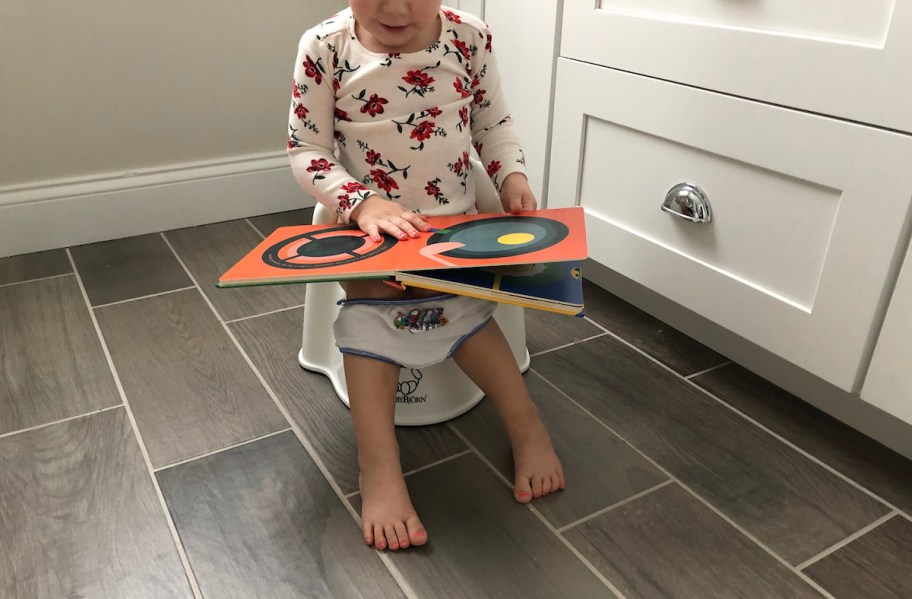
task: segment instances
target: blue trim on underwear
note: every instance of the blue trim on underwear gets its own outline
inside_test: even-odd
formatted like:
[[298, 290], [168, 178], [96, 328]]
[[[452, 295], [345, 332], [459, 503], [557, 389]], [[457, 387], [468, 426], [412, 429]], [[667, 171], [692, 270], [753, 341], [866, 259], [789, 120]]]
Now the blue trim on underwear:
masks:
[[352, 348], [345, 348], [339, 347], [339, 352], [378, 360], [401, 367], [404, 367], [400, 363], [386, 357], [366, 351]]
[[351, 300], [343, 299], [337, 301], [338, 306], [363, 304], [366, 305], [395, 305], [418, 304], [438, 301], [458, 297], [454, 294], [449, 293], [445, 294], [437, 295], [426, 298], [406, 298], [397, 300], [395, 299], [372, 299], [368, 298]]
[[459, 348], [463, 342], [478, 332], [492, 320], [493, 315], [486, 319], [469, 332], [457, 339], [451, 347], [447, 356], [447, 358], [451, 357]]

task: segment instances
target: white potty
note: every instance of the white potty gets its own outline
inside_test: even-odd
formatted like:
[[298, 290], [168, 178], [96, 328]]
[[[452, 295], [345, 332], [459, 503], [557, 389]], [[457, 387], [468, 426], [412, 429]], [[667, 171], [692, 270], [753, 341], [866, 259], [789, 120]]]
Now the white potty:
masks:
[[[451, 357], [442, 362], [422, 369], [402, 368], [396, 399], [395, 425], [423, 425], [437, 423], [456, 417], [474, 407], [483, 398], [483, 393], [458, 367]], [[327, 375], [344, 405], [349, 405], [342, 355], [335, 344], [332, 326], [340, 308], [337, 302], [345, 296], [341, 287], [337, 282], [307, 283], [305, 293], [302, 347], [298, 355], [301, 367]], [[530, 358], [526, 345], [523, 308], [499, 303], [493, 315], [508, 341], [515, 359], [522, 372], [530, 366]], [[479, 212], [498, 212], [502, 210], [494, 188], [487, 176], [475, 177]], [[313, 224], [327, 224], [336, 222], [336, 215], [321, 204], [316, 205]], [[472, 173], [484, 173], [483, 165], [476, 163]]]

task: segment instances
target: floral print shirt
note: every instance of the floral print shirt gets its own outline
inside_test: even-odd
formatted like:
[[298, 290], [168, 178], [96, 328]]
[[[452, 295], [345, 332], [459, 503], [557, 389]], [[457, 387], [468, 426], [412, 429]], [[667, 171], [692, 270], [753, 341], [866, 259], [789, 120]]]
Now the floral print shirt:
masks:
[[301, 37], [294, 74], [288, 136], [288, 153], [295, 176], [306, 192], [338, 213], [342, 221], [348, 223], [352, 209], [373, 192], [425, 215], [475, 213], [475, 191], [470, 175], [470, 151], [473, 144], [497, 190], [510, 172], [524, 172], [524, 158], [502, 95], [488, 26], [472, 15], [442, 7], [440, 38], [426, 50], [401, 54], [379, 54], [368, 50], [357, 41], [350, 8], [309, 30]]

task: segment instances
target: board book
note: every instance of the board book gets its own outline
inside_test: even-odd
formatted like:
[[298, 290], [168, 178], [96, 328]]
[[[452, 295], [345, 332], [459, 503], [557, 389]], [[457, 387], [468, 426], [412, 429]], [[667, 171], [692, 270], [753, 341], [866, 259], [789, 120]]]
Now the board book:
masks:
[[556, 262], [586, 259], [587, 255], [584, 215], [581, 207], [531, 211], [519, 214], [485, 214], [423, 217], [434, 229], [413, 239], [399, 240], [384, 234], [379, 242], [374, 242], [356, 226], [335, 224], [281, 227], [267, 237], [219, 278], [218, 286], [223, 287], [352, 279], [393, 277], [399, 272]]
[[396, 279], [404, 285], [486, 299], [573, 316], [581, 315], [583, 310], [583, 294], [580, 261], [575, 261], [500, 266], [402, 272], [396, 274]]

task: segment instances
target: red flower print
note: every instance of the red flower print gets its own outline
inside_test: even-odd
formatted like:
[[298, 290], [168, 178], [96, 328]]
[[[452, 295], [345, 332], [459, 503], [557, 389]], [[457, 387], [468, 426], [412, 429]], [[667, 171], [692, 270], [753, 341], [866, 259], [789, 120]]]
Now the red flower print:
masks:
[[322, 80], [322, 69], [319, 65], [319, 59], [316, 64], [307, 54], [305, 61], [302, 63], [305, 68], [305, 74], [309, 77], [314, 79], [316, 84], [321, 84]]
[[474, 142], [473, 145], [476, 151], [480, 156], [481, 152], [482, 154], [483, 144], [478, 142]]
[[369, 150], [365, 159], [367, 163], [373, 166], [379, 163], [381, 159], [381, 154], [373, 150]]
[[470, 157], [468, 152], [463, 152], [462, 159], [462, 160], [468, 168], [470, 164]]
[[424, 72], [419, 70], [408, 71], [407, 76], [401, 77], [405, 82], [411, 85], [421, 87], [428, 87], [435, 82], [435, 79]]
[[464, 125], [468, 124], [469, 120], [469, 111], [467, 106], [459, 110], [459, 116], [461, 120], [461, 124]]
[[458, 159], [453, 166], [453, 171], [457, 176], [461, 176], [462, 174], [463, 167], [463, 163], [462, 159]]
[[378, 114], [382, 114], [384, 111], [383, 105], [388, 103], [388, 100], [380, 97], [376, 94], [371, 94], [370, 98], [366, 101], [365, 105], [361, 107], [360, 111], [363, 113], [368, 113], [371, 117], [375, 117]]
[[495, 160], [488, 164], [486, 171], [489, 177], [493, 177], [501, 168], [501, 162]]
[[441, 191], [438, 185], [436, 185], [434, 181], [429, 181], [425, 188], [428, 196], [437, 196]]
[[461, 19], [458, 15], [453, 12], [448, 10], [443, 10], [444, 13], [448, 21], [458, 23], [462, 23]]
[[343, 210], [347, 210], [352, 206], [350, 198], [347, 196], [338, 196], [339, 204], [339, 208]]
[[467, 61], [471, 58], [469, 47], [463, 41], [456, 39], [451, 40], [459, 51], [463, 58]]
[[298, 119], [303, 120], [306, 118], [308, 111], [300, 102], [294, 107], [294, 112]]
[[423, 121], [414, 127], [411, 133], [410, 137], [419, 141], [423, 141], [431, 137], [434, 133], [436, 126], [433, 121]]
[[337, 120], [350, 122], [352, 120], [349, 116], [346, 111], [342, 110], [337, 107], [335, 110], [335, 117]]
[[427, 110], [426, 112], [428, 116], [436, 117], [441, 115], [442, 114], [442, 110], [435, 106]]
[[323, 158], [317, 159], [311, 159], [311, 165], [306, 170], [309, 172], [328, 172], [335, 164], [330, 162]]
[[300, 98], [301, 94], [296, 81], [294, 79], [293, 82], [293, 97], [296, 98]]
[[333, 90], [337, 92], [341, 88], [341, 84], [339, 79], [335, 78], [333, 78], [332, 83]]
[[474, 96], [474, 103], [479, 104], [481, 104], [484, 100], [484, 95], [487, 91], [483, 89], [479, 89], [475, 91]]
[[486, 37], [486, 40], [485, 49], [490, 52], [492, 49], [492, 36], [489, 32]]
[[370, 174], [374, 182], [383, 190], [388, 193], [393, 189], [399, 189], [398, 185], [385, 171], [378, 169], [370, 170]]
[[368, 189], [360, 182], [356, 181], [352, 181], [343, 185], [341, 189], [347, 193], [351, 193], [361, 191]]
[[465, 98], [474, 94], [470, 91], [464, 87], [464, 79], [457, 77], [453, 84], [457, 92], [459, 92], [462, 97]]

